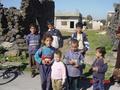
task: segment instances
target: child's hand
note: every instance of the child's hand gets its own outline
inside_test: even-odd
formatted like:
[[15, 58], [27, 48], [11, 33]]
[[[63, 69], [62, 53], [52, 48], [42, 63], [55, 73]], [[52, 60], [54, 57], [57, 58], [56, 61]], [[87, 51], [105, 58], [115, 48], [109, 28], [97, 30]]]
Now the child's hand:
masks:
[[49, 65], [53, 62], [50, 60], [51, 61], [47, 61], [46, 64]]
[[94, 72], [95, 70], [97, 72], [98, 71], [98, 67], [94, 67], [92, 68]]
[[75, 63], [74, 67], [77, 68], [80, 66], [76, 64]]
[[44, 60], [41, 61], [43, 62], [41, 63], [46, 64], [46, 61]]
[[46, 57], [43, 61], [43, 64], [49, 64], [47, 65], [51, 64], [51, 59], [47, 58]]
[[71, 61], [70, 59], [69, 64], [74, 65], [75, 63], [72, 59]]
[[62, 83], [63, 86], [65, 82], [65, 81], [63, 78]]

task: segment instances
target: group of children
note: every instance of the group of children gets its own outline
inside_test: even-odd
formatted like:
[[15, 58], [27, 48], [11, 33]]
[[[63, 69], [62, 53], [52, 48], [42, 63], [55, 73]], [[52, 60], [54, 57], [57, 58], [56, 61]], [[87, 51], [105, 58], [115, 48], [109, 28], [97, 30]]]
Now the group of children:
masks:
[[[34, 77], [35, 73], [35, 65], [39, 71], [41, 79], [41, 82], [42, 90], [61, 90], [65, 89], [72, 90], [78, 90], [78, 85], [80, 78], [80, 77], [83, 73], [83, 68], [82, 66], [83, 64], [86, 51], [89, 49], [89, 42], [88, 42], [86, 34], [82, 31], [82, 27], [83, 27], [82, 23], [78, 22], [76, 25], [76, 32], [72, 34], [70, 44], [70, 48], [63, 56], [62, 53], [59, 49], [60, 48], [63, 46], [63, 39], [61, 34], [60, 31], [55, 28], [53, 22], [48, 22], [48, 30], [44, 35], [42, 39], [42, 45], [41, 42], [41, 38], [38, 32], [37, 31], [37, 26], [32, 24], [31, 26], [30, 24], [30, 29], [31, 33], [26, 37], [27, 45], [29, 46], [29, 50], [30, 64], [32, 72], [32, 77]], [[96, 59], [91, 67], [91, 69], [93, 72], [93, 77], [94, 81], [93, 88], [95, 90], [104, 90], [103, 82], [106, 70], [107, 70], [107, 64], [104, 63], [104, 57], [106, 52], [104, 47], [99, 47], [97, 48], [96, 49]], [[68, 82], [66, 85], [66, 81]]]

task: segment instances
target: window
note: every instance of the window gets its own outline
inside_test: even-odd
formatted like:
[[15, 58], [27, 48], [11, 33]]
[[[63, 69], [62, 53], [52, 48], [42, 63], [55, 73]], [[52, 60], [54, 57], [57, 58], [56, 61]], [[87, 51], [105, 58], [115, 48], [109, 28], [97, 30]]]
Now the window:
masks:
[[70, 24], [70, 28], [74, 28], [74, 21], [71, 21]]
[[61, 25], [66, 26], [67, 25], [67, 21], [61, 21]]

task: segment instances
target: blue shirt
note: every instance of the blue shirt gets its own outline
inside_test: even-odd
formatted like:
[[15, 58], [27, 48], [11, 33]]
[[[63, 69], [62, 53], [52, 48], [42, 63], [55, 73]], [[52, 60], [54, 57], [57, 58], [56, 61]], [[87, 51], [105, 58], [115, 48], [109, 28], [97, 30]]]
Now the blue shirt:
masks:
[[40, 48], [39, 48], [37, 52], [36, 51], [34, 58], [35, 56], [35, 61], [39, 63], [40, 64], [42, 64], [41, 60], [42, 62], [42, 57], [47, 57], [51, 58], [51, 61], [53, 59], [53, 55], [54, 55], [55, 48], [51, 46], [49, 47], [44, 46]]
[[[82, 67], [81, 67], [83, 60], [83, 56], [79, 50], [74, 52], [75, 51], [70, 50], [65, 54], [64, 59], [64, 63], [66, 64], [68, 73], [68, 76], [73, 77], [79, 77], [82, 73]], [[76, 69], [73, 65], [69, 64], [69, 62], [72, 58], [72, 60], [78, 60], [76, 61], [78, 65], [81, 65], [77, 68]]]

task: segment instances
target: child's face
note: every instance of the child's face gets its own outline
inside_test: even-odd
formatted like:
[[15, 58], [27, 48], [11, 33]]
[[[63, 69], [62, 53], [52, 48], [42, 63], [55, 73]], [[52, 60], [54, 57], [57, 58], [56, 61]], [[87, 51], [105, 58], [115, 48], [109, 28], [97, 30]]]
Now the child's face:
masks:
[[102, 54], [98, 51], [100, 50], [96, 50], [96, 57], [98, 58], [102, 56]]
[[76, 29], [77, 33], [81, 33], [82, 32], [82, 28], [80, 27], [76, 27]]
[[71, 50], [73, 51], [77, 51], [78, 49], [78, 44], [76, 43], [71, 43]]
[[49, 47], [49, 45], [50, 47], [52, 43], [52, 39], [50, 38], [46, 38], [45, 42], [44, 40], [45, 45]]
[[30, 30], [32, 34], [36, 33], [36, 31], [37, 31], [35, 27], [30, 27]]
[[49, 29], [53, 29], [55, 27], [53, 25], [49, 24], [48, 23], [48, 27]]
[[61, 58], [60, 55], [56, 54], [54, 54], [54, 60], [58, 62], [62, 59]]

